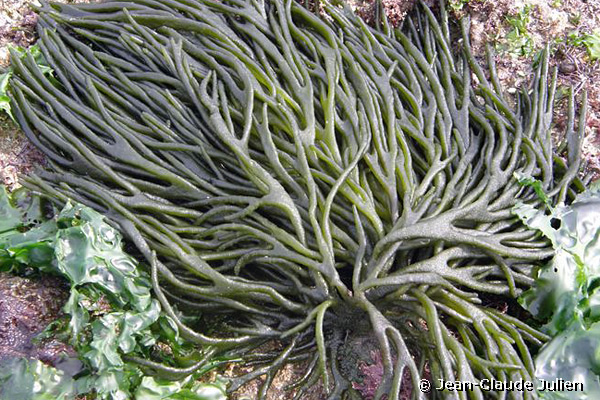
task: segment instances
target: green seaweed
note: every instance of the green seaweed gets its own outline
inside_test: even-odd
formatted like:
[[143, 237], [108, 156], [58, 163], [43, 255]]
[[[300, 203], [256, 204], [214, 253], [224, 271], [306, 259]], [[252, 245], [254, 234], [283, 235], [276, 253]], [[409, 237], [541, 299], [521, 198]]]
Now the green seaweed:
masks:
[[[41, 74], [32, 57], [13, 57], [11, 88], [15, 116], [28, 137], [49, 157], [51, 167], [26, 180], [25, 185], [62, 204], [72, 199], [105, 214], [137, 248], [150, 265], [153, 291], [186, 340], [215, 350], [215, 354], [240, 356], [255, 369], [232, 380], [227, 390], [234, 391], [248, 381], [263, 376], [258, 398], [264, 398], [277, 372], [289, 362], [304, 362], [306, 372], [292, 388], [299, 399], [320, 379], [330, 399], [357, 397], [352, 374], [339, 358], [364, 337], [373, 341], [381, 366], [380, 384], [374, 393], [359, 393], [365, 397], [398, 399], [402, 388], [415, 388], [419, 379], [474, 381], [486, 377], [504, 381], [534, 378], [532, 351], [549, 337], [490, 304], [490, 296], [512, 301], [533, 283], [535, 270], [554, 253], [548, 241], [511, 213], [518, 200], [536, 207], [544, 203], [530, 186], [520, 184], [515, 175], [536, 178], [550, 205], [572, 200], [584, 185], [577, 179], [584, 111], [575, 130], [575, 103], [570, 103], [565, 161], [553, 153], [550, 130], [556, 75], [548, 75], [548, 51], [542, 52], [531, 87], [518, 93], [515, 110], [503, 96], [490, 54], [486, 73], [470, 51], [464, 22], [461, 36], [452, 33], [442, 6], [439, 19], [422, 4], [398, 31], [381, 19], [373, 30], [341, 4], [323, 2], [320, 16], [291, 1], [140, 0], [74, 5], [46, 4], [39, 8], [39, 47], [56, 74], [54, 85]], [[456, 391], [425, 394], [412, 389], [413, 398], [489, 398], [478, 386], [472, 393]], [[210, 323], [190, 324], [183, 317], [197, 313], [222, 318], [223, 326], [216, 331]], [[136, 361], [161, 373], [173, 372], [173, 367], [136, 357]], [[532, 393], [510, 393], [517, 398], [531, 398]], [[505, 399], [505, 392], [491, 394]]]
[[552, 382], [557, 379], [583, 384], [583, 391], [543, 391], [540, 398], [551, 400], [564, 399], [591, 399], [600, 395], [600, 361], [597, 356], [600, 349], [600, 293], [598, 284], [600, 277], [600, 247], [597, 242], [600, 235], [600, 191], [597, 184], [578, 196], [571, 205], [560, 204], [549, 213], [525, 204], [515, 205], [515, 212], [529, 226], [540, 231], [551, 240], [555, 253], [551, 261], [539, 270], [534, 285], [519, 297], [519, 302], [538, 320], [543, 323], [542, 330], [553, 337], [540, 351], [535, 360], [536, 378]]
[[[7, 45], [13, 53], [21, 56], [25, 54], [26, 52], [30, 54], [38, 65], [42, 73], [48, 76], [48, 78], [54, 82], [56, 82], [53, 78], [53, 70], [48, 66], [46, 61], [42, 55], [38, 46], [35, 44], [26, 49], [20, 46], [11, 45]], [[9, 94], [9, 81], [12, 75], [12, 70], [10, 67], [6, 70], [0, 67], [0, 111], [4, 112], [13, 120], [15, 120], [10, 107], [11, 100]]]
[[212, 359], [208, 362], [202, 358], [213, 356], [209, 349], [203, 354], [183, 343], [174, 322], [162, 312], [158, 301], [151, 298], [149, 274], [139, 267], [135, 259], [123, 251], [120, 233], [105, 222], [104, 217], [91, 209], [77, 204], [67, 203], [59, 212], [41, 198], [21, 189], [9, 194], [0, 185], [0, 269], [14, 273], [53, 274], [66, 279], [70, 285], [70, 296], [62, 310], [68, 317], [57, 320], [44, 331], [39, 339], [50, 337], [64, 340], [72, 346], [82, 364], [81, 368], [68, 374], [35, 360], [11, 359], [0, 364], [0, 398], [9, 400], [73, 399], [77, 394], [92, 393], [99, 399], [125, 399], [138, 394], [144, 399], [188, 398], [198, 400], [223, 400], [224, 396], [216, 397], [216, 389], [226, 382], [211, 384], [194, 382], [195, 374], [187, 374], [186, 379], [169, 382], [145, 375], [139, 364], [129, 359], [159, 352], [155, 346], [159, 341], [170, 349], [170, 354], [155, 354], [154, 358], [179, 366], [200, 359], [205, 371], [218, 366], [222, 360]]
[[38, 360], [29, 360], [22, 358], [18, 359], [3, 360], [0, 364], [0, 399], [39, 400], [69, 400], [75, 398], [76, 394], [75, 386], [72, 377], [68, 376], [64, 371], [57, 370], [49, 366]]

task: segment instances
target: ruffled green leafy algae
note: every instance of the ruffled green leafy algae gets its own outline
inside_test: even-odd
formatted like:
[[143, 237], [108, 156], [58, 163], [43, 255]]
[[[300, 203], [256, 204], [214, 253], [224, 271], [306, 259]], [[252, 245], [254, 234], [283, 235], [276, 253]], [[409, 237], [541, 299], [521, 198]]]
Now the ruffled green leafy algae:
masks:
[[28, 360], [24, 358], [4, 360], [0, 363], [0, 399], [39, 400], [70, 400], [76, 397], [76, 393], [75, 386], [72, 377], [62, 371], [51, 367], [38, 360]]
[[526, 204], [518, 204], [514, 210], [524, 222], [531, 227], [539, 230], [552, 241], [555, 255], [549, 264], [540, 269], [533, 287], [522, 294], [518, 300], [535, 317], [545, 323], [541, 329], [553, 337], [540, 351], [535, 360], [537, 379], [551, 381], [562, 379], [566, 381], [583, 383], [584, 391], [544, 391], [540, 397], [546, 399], [571, 399], [575, 400], [597, 398], [600, 394], [600, 326], [600, 243], [600, 188], [596, 185], [577, 197], [571, 205], [559, 205], [548, 213]]
[[[319, 16], [290, 0], [246, 1], [137, 0], [74, 5], [50, 4], [39, 8], [39, 47], [57, 77], [54, 83], [45, 78], [31, 57], [13, 58], [12, 96], [15, 116], [28, 137], [48, 156], [51, 166], [24, 184], [62, 203], [72, 199], [105, 214], [137, 248], [151, 266], [153, 291], [186, 340], [230, 356], [240, 355], [254, 370], [233, 380], [228, 390], [233, 391], [252, 379], [263, 377], [258, 396], [264, 398], [278, 371], [289, 362], [302, 362], [306, 372], [291, 388], [299, 399], [320, 380], [331, 399], [364, 397], [398, 399], [402, 390], [416, 398], [505, 398], [509, 393], [459, 392], [420, 393], [415, 387], [421, 379], [475, 381], [486, 377], [504, 381], [533, 379], [535, 369], [530, 350], [542, 345], [549, 336], [491, 305], [498, 299], [510, 303], [533, 283], [536, 268], [555, 253], [547, 240], [511, 213], [516, 202], [548, 207], [574, 198], [584, 185], [577, 179], [583, 122], [575, 130], [575, 101], [571, 95], [565, 160], [554, 155], [549, 135], [556, 78], [548, 74], [547, 51], [541, 55], [531, 87], [518, 93], [515, 109], [504, 97], [490, 56], [487, 74], [471, 53], [464, 23], [461, 35], [451, 34], [444, 12], [438, 19], [422, 4], [398, 31], [379, 20], [379, 29], [370, 28], [343, 5], [323, 2]], [[535, 177], [548, 199], [542, 202], [531, 187], [521, 185], [514, 175]], [[379, 371], [378, 386], [352, 384], [367, 370]], [[138, 357], [136, 361], [165, 373], [173, 368]], [[184, 316], [204, 313], [200, 324], [186, 323]], [[360, 371], [367, 359], [380, 365]], [[534, 393], [512, 393], [514, 398], [531, 398]], [[255, 350], [271, 341], [270, 351]], [[199, 363], [187, 373], [204, 367]]]
[[[129, 361], [127, 357], [140, 357], [156, 351], [154, 345], [161, 342], [170, 349], [170, 353], [154, 356], [173, 360], [188, 358], [188, 363], [195, 358], [203, 359], [204, 355], [182, 343], [176, 325], [161, 310], [159, 302], [151, 298], [149, 273], [139, 268], [135, 259], [123, 251], [120, 233], [106, 223], [101, 215], [87, 207], [67, 203], [60, 212], [39, 197], [30, 195], [25, 189], [9, 194], [0, 186], [0, 269], [16, 273], [42, 273], [58, 275], [68, 280], [71, 286], [69, 298], [63, 309], [68, 318], [61, 318], [48, 328], [42, 335], [60, 338], [66, 341], [75, 349], [82, 364], [79, 369], [61, 371], [35, 360], [13, 359], [0, 363], [0, 399], [12, 400], [73, 399], [77, 394], [92, 393], [99, 399], [157, 399], [224, 400], [223, 388], [220, 397], [215, 397], [217, 388], [224, 386], [225, 382], [218, 382], [213, 385], [194, 382], [196, 375], [191, 374], [184, 380], [171, 382], [146, 376], [138, 364]], [[207, 370], [219, 364], [218, 360], [211, 360], [212, 364], [204, 360], [203, 365]]]

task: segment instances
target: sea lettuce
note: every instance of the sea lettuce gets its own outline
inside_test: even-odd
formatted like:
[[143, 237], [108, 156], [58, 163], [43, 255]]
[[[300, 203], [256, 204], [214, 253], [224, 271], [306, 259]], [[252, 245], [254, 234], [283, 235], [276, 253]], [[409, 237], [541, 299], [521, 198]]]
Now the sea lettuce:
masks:
[[544, 392], [540, 394], [543, 399], [583, 399], [600, 398], [600, 290], [600, 245], [598, 241], [600, 234], [600, 187], [596, 185], [580, 195], [571, 205], [560, 205], [546, 212], [525, 204], [518, 204], [513, 211], [529, 226], [538, 229], [551, 241], [556, 254], [546, 266], [540, 269], [534, 286], [520, 296], [519, 301], [536, 319], [544, 322], [542, 330], [554, 338], [541, 349], [535, 360], [536, 378], [551, 381], [559, 378], [573, 382], [583, 382], [584, 391], [562, 392]]
[[14, 358], [0, 363], [0, 399], [7, 400], [11, 399], [28, 400], [67, 400], [75, 397], [76, 391], [73, 378], [69, 376], [62, 371], [49, 366], [38, 360], [30, 360], [23, 358]]
[[[194, 381], [195, 374], [182, 381], [165, 381], [144, 375], [139, 366], [126, 360], [125, 356], [145, 355], [156, 350], [153, 346], [159, 342], [168, 345], [171, 358], [199, 359], [200, 354], [180, 339], [177, 327], [162, 311], [159, 302], [152, 298], [149, 275], [133, 257], [124, 252], [120, 233], [108, 224], [102, 215], [84, 206], [68, 203], [60, 211], [23, 188], [10, 194], [0, 185], [0, 270], [23, 274], [48, 273], [63, 277], [71, 284], [70, 296], [63, 309], [67, 317], [56, 321], [41, 335], [61, 337], [74, 347], [84, 366], [75, 379], [61, 371], [34, 360], [15, 359], [0, 365], [0, 399], [71, 399], [77, 394], [93, 392], [101, 399], [129, 399], [135, 392], [136, 398], [159, 399], [224, 400], [225, 381], [221, 380], [214, 384], [201, 384]], [[168, 361], [168, 354], [162, 354], [164, 361]]]

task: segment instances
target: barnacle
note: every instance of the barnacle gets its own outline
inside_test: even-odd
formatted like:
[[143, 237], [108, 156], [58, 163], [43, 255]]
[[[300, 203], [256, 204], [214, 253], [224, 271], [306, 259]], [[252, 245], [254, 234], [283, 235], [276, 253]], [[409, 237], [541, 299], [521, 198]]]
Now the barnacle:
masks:
[[[257, 365], [252, 372], [234, 379], [230, 391], [257, 377], [265, 377], [259, 396], [264, 397], [277, 371], [289, 362], [305, 362], [306, 374], [294, 385], [298, 399], [320, 379], [331, 399], [353, 396], [356, 372], [345, 359], [364, 343], [384, 365], [378, 390], [364, 395], [398, 400], [402, 387], [416, 398], [490, 398], [476, 386], [473, 392], [418, 392], [415, 385], [422, 379], [475, 381], [479, 379], [532, 380], [533, 368], [531, 350], [548, 338], [515, 316], [497, 310], [484, 302], [494, 296], [509, 302], [532, 283], [534, 267], [553, 254], [548, 242], [510, 212], [518, 200], [544, 207], [531, 188], [521, 186], [515, 176], [535, 177], [553, 204], [570, 199], [583, 187], [578, 179], [580, 131], [575, 131], [574, 101], [572, 97], [566, 161], [553, 154], [550, 133], [555, 77], [548, 77], [547, 55], [540, 59], [531, 90], [519, 93], [514, 110], [503, 95], [490, 56], [485, 70], [471, 54], [464, 25], [458, 52], [442, 7], [440, 20], [423, 4], [399, 31], [380, 21], [378, 30], [368, 26], [344, 6], [324, 2], [319, 15], [290, 0], [135, 0], [73, 5], [53, 4], [39, 8], [40, 48], [56, 76], [55, 82], [42, 74], [31, 57], [14, 60], [12, 87], [15, 115], [28, 137], [49, 157], [51, 167], [28, 179], [25, 185], [63, 202], [71, 198], [108, 215], [151, 265], [155, 294], [186, 338], [219, 354], [245, 354], [271, 340], [282, 345], [245, 358]], [[185, 324], [182, 315], [197, 313], [223, 317], [218, 330]], [[174, 375], [191, 373], [203, 363], [184, 369], [139, 359], [140, 363]], [[528, 398], [534, 394], [513, 392], [514, 398]]]

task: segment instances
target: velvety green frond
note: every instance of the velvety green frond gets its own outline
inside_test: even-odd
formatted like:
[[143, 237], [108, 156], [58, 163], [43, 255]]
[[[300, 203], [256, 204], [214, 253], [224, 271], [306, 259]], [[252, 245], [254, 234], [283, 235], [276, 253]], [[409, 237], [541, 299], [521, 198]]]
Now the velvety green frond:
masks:
[[[370, 28], [345, 6], [324, 2], [318, 15], [291, 1], [136, 1], [92, 4], [46, 4], [39, 8], [40, 49], [57, 79], [52, 82], [42, 73], [33, 56], [13, 57], [13, 112], [28, 137], [49, 157], [51, 167], [28, 179], [25, 185], [62, 203], [71, 199], [106, 214], [151, 265], [154, 293], [185, 339], [224, 355], [241, 356], [256, 369], [233, 380], [228, 390], [235, 390], [251, 379], [263, 377], [259, 398], [264, 398], [277, 372], [289, 362], [303, 362], [307, 370], [294, 389], [298, 399], [319, 380], [330, 398], [363, 397], [398, 399], [402, 390], [417, 398], [487, 398], [483, 391], [422, 394], [414, 389], [419, 379], [474, 380], [493, 377], [499, 380], [533, 379], [534, 367], [530, 351], [549, 338], [521, 321], [517, 312], [501, 313], [493, 305], [495, 298], [510, 304], [534, 282], [536, 268], [555, 254], [548, 240], [521, 222], [511, 211], [518, 201], [536, 207], [570, 201], [584, 188], [577, 178], [583, 122], [568, 132], [567, 163], [553, 154], [550, 135], [555, 79], [549, 72], [547, 51], [542, 55], [530, 88], [520, 92], [513, 108], [502, 92], [492, 62], [482, 68], [470, 50], [465, 24], [462, 36], [449, 27], [444, 13], [438, 18], [422, 4], [400, 30]], [[377, 364], [377, 387], [357, 384], [371, 378], [361, 362], [348, 365], [345, 358]], [[528, 176], [540, 182], [538, 187], [523, 186], [515, 176]], [[199, 323], [185, 323], [185, 315], [204, 315]], [[276, 344], [276, 350], [255, 353], [266, 343]], [[140, 363], [165, 371], [155, 361], [138, 359]], [[572, 101], [569, 128], [576, 124]]]

